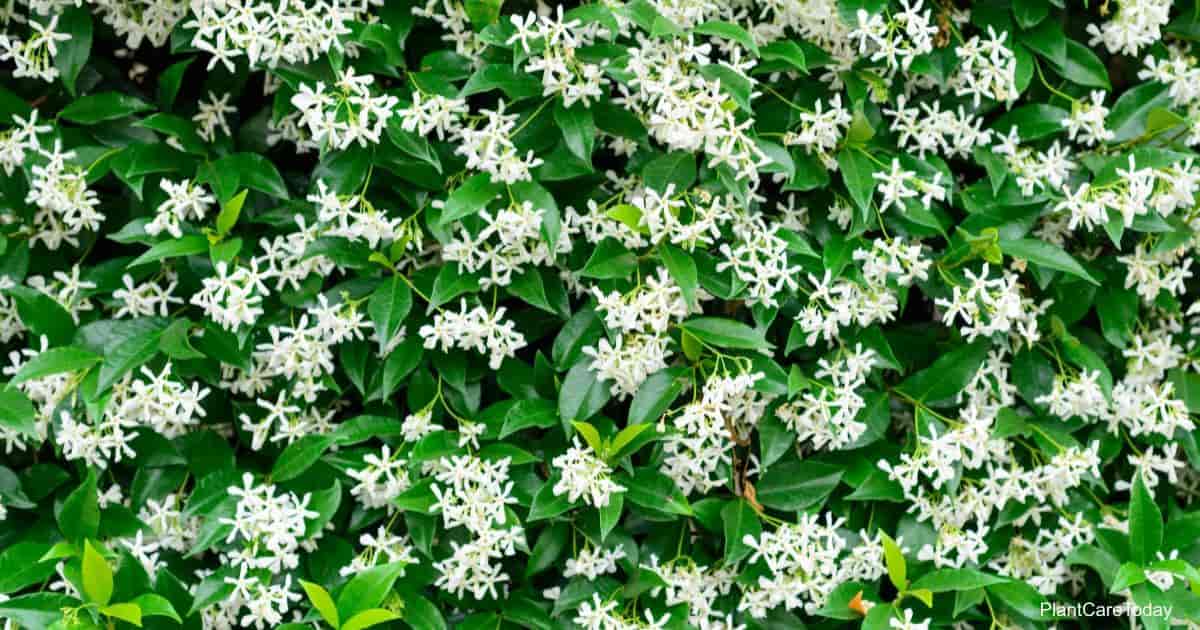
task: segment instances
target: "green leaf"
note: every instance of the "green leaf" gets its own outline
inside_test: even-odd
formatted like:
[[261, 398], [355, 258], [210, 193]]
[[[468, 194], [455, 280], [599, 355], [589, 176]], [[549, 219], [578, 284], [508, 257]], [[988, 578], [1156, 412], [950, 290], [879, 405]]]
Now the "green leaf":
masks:
[[949, 568], [936, 570], [921, 577], [912, 584], [912, 589], [925, 589], [933, 593], [971, 590], [1009, 581], [1008, 579], [990, 574], [972, 568]]
[[479, 30], [489, 25], [497, 23], [504, 0], [466, 0], [463, 4], [463, 8], [475, 29]]
[[541, 233], [546, 243], [553, 252], [557, 252], [561, 233], [561, 213], [553, 196], [542, 186], [536, 182], [527, 181], [513, 183], [510, 188], [513, 197], [518, 203], [531, 202], [534, 208], [542, 210], [542, 218]]
[[784, 146], [759, 138], [754, 141], [759, 149], [766, 155], [770, 162], [758, 168], [760, 173], [779, 173], [789, 181], [794, 180], [796, 175], [796, 164], [789, 150]]
[[599, 279], [622, 279], [630, 276], [637, 267], [637, 256], [613, 238], [604, 238], [595, 248], [580, 273], [580, 276]]
[[554, 119], [564, 138], [564, 142], [571, 153], [587, 164], [591, 164], [591, 160], [596, 132], [596, 127], [591, 110], [578, 103], [570, 108], [563, 107], [560, 101], [554, 109]]
[[160, 108], [164, 110], [170, 110], [173, 106], [185, 73], [196, 57], [189, 57], [170, 66], [159, 75], [159, 82], [157, 90], [157, 100]]
[[1182, 401], [1190, 414], [1200, 414], [1200, 374], [1176, 368], [1168, 371], [1168, 380], [1173, 385], [1176, 397]]
[[128, 264], [130, 268], [171, 258], [208, 253], [210, 244], [207, 238], [202, 235], [192, 234], [180, 238], [161, 242], [154, 245], [146, 252]]
[[[861, 110], [857, 110], [854, 114], [851, 123], [846, 132], [845, 141], [847, 145], [852, 148], [859, 148], [863, 146], [875, 136], [875, 130], [866, 116]], [[856, 155], [861, 155], [861, 153], [856, 153]]]
[[874, 163], [859, 149], [845, 148], [838, 152], [837, 159], [840, 174], [851, 198], [860, 211], [866, 212], [870, 207], [871, 200], [875, 186], [874, 174], [877, 169]]
[[628, 424], [633, 425], [656, 422], [666, 411], [683, 390], [684, 384], [677, 374], [668, 369], [651, 374], [638, 388], [629, 407]]
[[1068, 38], [1066, 42], [1067, 50], [1067, 57], [1065, 63], [1057, 69], [1062, 76], [1068, 80], [1081, 86], [1111, 89], [1108, 73], [1102, 61], [1085, 45], [1073, 39]]
[[1012, 7], [1013, 14], [1019, 26], [1023, 29], [1027, 29], [1037, 25], [1049, 15], [1049, 2], [1046, 0], [1014, 0]]
[[340, 627], [340, 620], [337, 609], [332, 598], [324, 588], [317, 584], [303, 580], [298, 580], [304, 590], [313, 606], [325, 621], [336, 629]]
[[765, 61], [781, 61], [790, 65], [796, 70], [803, 73], [807, 73], [808, 69], [805, 52], [796, 42], [788, 40], [778, 40], [760, 48], [760, 56]]
[[136, 335], [128, 337], [107, 352], [100, 369], [96, 386], [99, 391], [105, 391], [121, 379], [126, 374], [150, 360], [158, 353], [161, 334], [161, 329], [147, 329]]
[[70, 36], [69, 40], [57, 43], [58, 52], [54, 56], [54, 64], [64, 85], [73, 97], [76, 92], [75, 86], [78, 75], [88, 60], [93, 40], [93, 29], [91, 11], [86, 7], [67, 7], [59, 16], [59, 20], [55, 31]]
[[547, 294], [545, 278], [538, 268], [528, 267], [523, 272], [514, 275], [508, 287], [508, 291], [515, 296], [520, 298], [529, 304], [547, 312], [557, 315], [563, 314], [555, 305], [551, 303]]
[[1124, 348], [1132, 338], [1135, 324], [1138, 318], [1140, 302], [1135, 291], [1117, 286], [1105, 285], [1100, 290], [1095, 302], [1097, 314], [1100, 320], [1102, 333], [1106, 341], [1119, 348]]
[[1008, 134], [1012, 128], [1016, 128], [1019, 136], [1023, 141], [1031, 141], [1058, 134], [1063, 132], [1065, 128], [1062, 123], [1071, 113], [1062, 108], [1046, 104], [1035, 103], [1021, 106], [1013, 109], [998, 118], [993, 125], [993, 129], [1002, 134]]
[[761, 332], [735, 320], [716, 317], [703, 316], [690, 319], [680, 324], [681, 328], [702, 341], [710, 345], [723, 348], [746, 349], [769, 349], [773, 347], [763, 336]]
[[404, 599], [403, 620], [415, 630], [446, 630], [447, 626], [442, 614], [434, 604], [424, 597], [415, 593], [406, 593]]
[[543, 428], [549, 428], [559, 423], [558, 411], [554, 402], [541, 399], [518, 400], [505, 415], [504, 422], [499, 435], [500, 439], [504, 439], [516, 432], [530, 427]]
[[351, 195], [360, 191], [366, 182], [368, 173], [372, 165], [372, 156], [369, 151], [361, 147], [354, 146], [345, 150], [326, 153], [312, 175], [312, 183], [322, 182], [332, 191], [340, 195]]
[[249, 191], [244, 189], [227, 202], [221, 204], [221, 209], [216, 220], [217, 233], [222, 237], [228, 234], [236, 224]]
[[100, 612], [104, 615], [125, 621], [139, 627], [142, 625], [142, 609], [135, 603], [117, 603], [101, 607]]
[[542, 83], [533, 75], [515, 70], [511, 64], [488, 64], [481, 67], [472, 74], [460, 92], [458, 97], [463, 98], [497, 89], [504, 93], [508, 100], [513, 102], [542, 95]]
[[64, 608], [78, 606], [80, 600], [62, 594], [46, 592], [39, 592], [15, 597], [0, 603], [0, 618], [10, 620], [25, 628], [52, 628], [55, 623], [61, 621]]
[[167, 356], [173, 359], [182, 360], [204, 358], [204, 354], [195, 349], [190, 340], [190, 335], [192, 326], [191, 322], [185, 319], [176, 319], [163, 331], [159, 339], [159, 349]]
[[68, 496], [57, 516], [59, 526], [65, 537], [69, 540], [76, 543], [96, 537], [99, 529], [100, 515], [95, 475], [89, 470], [88, 474], [81, 485]]
[[1058, 20], [1042, 20], [1035, 28], [1018, 34], [1018, 41], [1031, 50], [1049, 61], [1056, 67], [1065, 64], [1067, 56], [1066, 45], [1067, 38], [1064, 33], [1061, 25]]
[[892, 603], [879, 603], [871, 607], [863, 621], [861, 630], [891, 630], [893, 627], [890, 623], [899, 613]]
[[113, 573], [111, 568], [103, 557], [92, 545], [90, 541], [85, 540], [82, 562], [82, 577], [83, 591], [89, 602], [102, 606], [108, 604], [113, 594]]
[[[230, 172], [235, 173], [237, 183], [279, 199], [287, 199], [289, 196], [287, 188], [278, 170], [270, 160], [260, 154], [243, 152], [226, 156], [212, 163], [213, 173]], [[214, 188], [219, 200], [223, 202], [234, 195], [237, 186], [232, 190], [224, 191]]]
[[671, 478], [653, 468], [644, 467], [637, 469], [632, 479], [625, 479], [622, 484], [626, 489], [625, 498], [631, 503], [654, 511], [686, 516], [691, 516], [693, 512], [687, 500]]
[[475, 214], [484, 208], [504, 190], [503, 185], [493, 183], [489, 175], [485, 173], [480, 173], [468, 179], [452, 192], [446, 200], [439, 221], [440, 225], [447, 225], [455, 221]]
[[72, 317], [55, 299], [40, 291], [29, 287], [17, 285], [3, 290], [4, 293], [12, 297], [16, 303], [18, 314], [23, 324], [36, 336], [46, 336], [52, 346], [68, 344], [77, 327]]
[[614, 437], [606, 450], [606, 458], [611, 459], [617, 457], [619, 453], [628, 446], [635, 444], [635, 440], [642, 436], [646, 430], [652, 430], [651, 424], [634, 424], [623, 429]]
[[790, 512], [800, 511], [821, 503], [836, 487], [841, 479], [843, 472], [840, 468], [827, 464], [814, 461], [805, 460], [779, 463], [769, 468], [759, 481], [756, 488], [756, 498], [761, 505]]
[[583, 437], [585, 442], [598, 456], [603, 457], [605, 450], [603, 441], [595, 427], [587, 422], [575, 421], [572, 424], [577, 432]]
[[390, 120], [387, 130], [389, 138], [401, 152], [415, 158], [432, 167], [441, 175], [443, 168], [440, 157], [427, 138], [418, 135], [414, 132], [405, 131], [401, 125], [401, 117], [393, 116]]
[[927, 608], [933, 608], [933, 598], [932, 600], [933, 593], [927, 589], [911, 589], [906, 592], [906, 596], [910, 596], [915, 598], [922, 602]]
[[276, 461], [271, 472], [272, 479], [277, 482], [287, 481], [300, 476], [315, 464], [334, 441], [332, 437], [327, 435], [306, 435], [301, 437], [287, 446]]
[[569, 370], [560, 388], [558, 404], [559, 417], [565, 422], [578, 421], [586, 421], [598, 412], [611, 397], [610, 387], [589, 368], [590, 360], [585, 359], [578, 362]]
[[873, 471], [852, 493], [846, 496], [847, 501], [890, 501], [898, 503], [906, 502], [900, 484], [890, 479], [887, 474], [881, 471]]
[[401, 618], [401, 616], [389, 610], [380, 608], [373, 608], [361, 612], [348, 619], [341, 630], [360, 630]]
[[1187, 123], [1187, 119], [1166, 108], [1156, 107], [1149, 112], [1146, 119], [1146, 134], [1153, 135], [1173, 128], [1180, 125]]
[[1029, 619], [1040, 619], [1042, 615], [1041, 611], [1045, 598], [1033, 587], [1025, 582], [1015, 581], [1009, 581], [985, 587], [987, 592], [1016, 613]]
[[59, 115], [63, 119], [85, 125], [90, 125], [126, 117], [134, 114], [153, 109], [151, 105], [133, 96], [115, 92], [102, 92], [81, 97], [64, 108]]
[[61, 558], [53, 556], [62, 551], [62, 547], [68, 548], [73, 556], [75, 552], [74, 547], [68, 543], [61, 542], [52, 547], [45, 543], [29, 541], [23, 541], [12, 544], [0, 552], [0, 593], [12, 593], [43, 581], [55, 574], [56, 560]]
[[1156, 555], [1161, 548], [1163, 540], [1163, 529], [1162, 514], [1152, 495], [1145, 485], [1142, 474], [1135, 471], [1135, 478], [1131, 492], [1131, 499], [1129, 507], [1129, 538], [1131, 558], [1134, 562], [1144, 565], [1156, 559]]
[[635, 206], [628, 204], [617, 204], [605, 212], [605, 216], [618, 221], [624, 224], [632, 230], [636, 232], [645, 233], [646, 229], [640, 225], [643, 215], [642, 211]]
[[696, 26], [691, 31], [697, 34], [708, 35], [733, 41], [738, 43], [754, 56], [759, 56], [759, 50], [750, 33], [740, 26], [729, 22], [719, 21], [709, 21]]
[[511, 444], [502, 442], [485, 445], [477, 452], [477, 456], [483, 459], [491, 461], [497, 461], [506, 458], [510, 460], [510, 466], [519, 466], [527, 464], [538, 463], [543, 462], [542, 458]]
[[1038, 265], [1063, 272], [1082, 279], [1096, 285], [1100, 284], [1096, 279], [1092, 277], [1082, 265], [1058, 246], [1037, 239], [1027, 238], [1008, 240], [1000, 239], [999, 245], [1002, 252], [1011, 257], [1028, 261]]
[[1077, 547], [1068, 554], [1066, 561], [1069, 565], [1080, 565], [1087, 566], [1095, 570], [1102, 581], [1106, 586], [1110, 585], [1120, 567], [1118, 561], [1112, 554], [1093, 545], [1089, 544]]
[[131, 604], [138, 605], [142, 617], [158, 616], [170, 618], [177, 623], [182, 623], [183, 621], [169, 600], [164, 597], [154, 593], [145, 593], [133, 599]]
[[412, 486], [399, 495], [393, 503], [400, 511], [408, 511], [423, 514], [430, 514], [433, 507], [438, 502], [431, 490], [432, 479], [426, 478]]
[[1129, 589], [1132, 586], [1143, 583], [1148, 579], [1143, 568], [1137, 564], [1128, 562], [1121, 565], [1113, 578], [1109, 588], [1110, 592], [1115, 593]]
[[750, 553], [751, 549], [742, 539], [747, 536], [757, 539], [762, 534], [762, 527], [758, 515], [748, 501], [739, 497], [726, 505], [721, 512], [724, 531], [725, 546], [724, 563], [728, 565], [734, 564]]
[[[1149, 115], [1154, 110], [1172, 106], [1172, 102], [1167, 87], [1159, 82], [1146, 82], [1124, 91], [1117, 99], [1110, 110], [1105, 126], [1114, 133], [1111, 143], [1129, 142], [1146, 132]], [[1122, 169], [1127, 166], [1127, 158], [1121, 164]]]
[[978, 341], [954, 349], [941, 355], [931, 366], [908, 377], [896, 389], [919, 401], [931, 403], [952, 397], [964, 388], [976, 374], [986, 357], [990, 346], [986, 342]]
[[404, 563], [395, 562], [374, 566], [357, 573], [343, 589], [337, 599], [337, 610], [339, 618], [350, 619], [360, 612], [377, 607], [382, 603], [404, 568]]
[[47, 349], [33, 357], [23, 365], [12, 378], [10, 385], [14, 385], [47, 376], [67, 372], [74, 372], [85, 371], [101, 361], [102, 357], [81, 348], [72, 346]]
[[908, 584], [906, 561], [898, 544], [886, 533], [881, 531], [880, 535], [884, 549], [885, 562], [889, 579], [896, 589], [902, 591], [907, 590]]
[[554, 479], [544, 483], [533, 499], [526, 521], [533, 522], [555, 517], [569, 510], [573, 507], [566, 493], [555, 495], [553, 491]]
[[603, 541], [618, 523], [623, 512], [624, 502], [624, 492], [615, 492], [609, 496], [609, 500], [608, 504], [599, 508], [599, 516], [601, 539]]
[[381, 350], [389, 345], [403, 327], [412, 305], [412, 293], [405, 279], [395, 274], [383, 281], [370, 297], [368, 304], [368, 312], [374, 325]]
[[694, 154], [680, 151], [676, 151], [661, 156], [647, 163], [641, 173], [646, 186], [665, 195], [669, 187], [673, 194], [678, 194], [690, 189], [696, 178], [696, 158]]
[[672, 279], [680, 289], [683, 296], [688, 305], [696, 305], [696, 292], [699, 286], [697, 266], [694, 260], [686, 251], [666, 242], [660, 244], [658, 249], [660, 257], [665, 265]]
[[719, 63], [714, 63], [700, 67], [700, 75], [711, 81], [715, 81], [719, 83], [721, 89], [745, 112], [753, 113], [753, 107], [751, 101], [754, 82], [743, 74], [727, 65]]

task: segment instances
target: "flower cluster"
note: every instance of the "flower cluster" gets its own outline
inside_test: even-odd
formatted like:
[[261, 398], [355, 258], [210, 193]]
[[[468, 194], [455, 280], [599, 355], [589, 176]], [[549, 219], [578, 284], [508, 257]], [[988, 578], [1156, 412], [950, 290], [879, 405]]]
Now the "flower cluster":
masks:
[[748, 630], [815, 627], [905, 630], [1062, 627], [1079, 621], [1045, 613], [1068, 601], [1138, 608], [1138, 618], [1105, 618], [1104, 627], [1200, 627], [1200, 300], [1200, 58], [1196, 4], [1163, 0], [934, 2], [930, 0], [602, 0], [595, 2], [456, 0], [12, 0], [0, 3], [0, 442], [0, 620], [5, 630], [149, 627], [214, 629], [532, 628]]

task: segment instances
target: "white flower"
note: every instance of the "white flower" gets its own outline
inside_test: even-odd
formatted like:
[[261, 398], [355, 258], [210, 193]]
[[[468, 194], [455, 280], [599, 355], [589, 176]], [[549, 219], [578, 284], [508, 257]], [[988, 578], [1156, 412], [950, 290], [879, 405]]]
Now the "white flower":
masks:
[[554, 496], [567, 495], [569, 501], [574, 502], [583, 499], [586, 504], [595, 507], [602, 508], [608, 505], [612, 494], [622, 492], [626, 489], [611, 480], [612, 469], [589, 448], [584, 447], [576, 436], [570, 448], [563, 454], [554, 458], [551, 463], [561, 477], [552, 489]]
[[159, 186], [167, 193], [168, 198], [157, 207], [155, 219], [145, 225], [145, 232], [153, 237], [165, 231], [175, 238], [182, 237], [181, 223], [190, 219], [202, 221], [215, 201], [214, 197], [206, 192], [203, 187], [194, 184], [189, 179], [174, 183], [167, 179], [162, 179]]
[[442, 351], [459, 348], [489, 355], [489, 367], [494, 370], [500, 368], [504, 358], [514, 356], [516, 350], [525, 346], [525, 337], [515, 330], [515, 324], [511, 321], [504, 321], [505, 308], [501, 307], [491, 314], [480, 305], [468, 311], [465, 299], [460, 302], [460, 312], [442, 311], [435, 316], [433, 323], [422, 326], [419, 333], [424, 340], [424, 347], [432, 349], [440, 347]]
[[371, 453], [364, 456], [365, 468], [348, 470], [347, 474], [358, 482], [351, 490], [351, 494], [357, 498], [366, 508], [376, 508], [387, 507], [391, 512], [396, 510], [391, 503], [411, 485], [406, 472], [407, 461], [396, 456], [388, 445], [384, 445], [378, 455]]
[[1073, 103], [1070, 116], [1063, 119], [1062, 124], [1066, 128], [1069, 138], [1073, 141], [1077, 140], [1082, 144], [1090, 146], [1111, 140], [1116, 134], [1105, 127], [1109, 111], [1103, 104], [1105, 91], [1096, 90], [1091, 93], [1090, 100], [1078, 100]]
[[47, 82], [53, 82], [59, 77], [59, 72], [54, 60], [58, 53], [58, 43], [71, 40], [71, 34], [55, 32], [58, 25], [59, 15], [55, 14], [45, 23], [35, 20], [26, 21], [32, 31], [28, 40], [24, 41], [10, 36], [7, 32], [0, 34], [0, 61], [11, 61], [16, 65], [12, 75], [16, 78], [31, 77]]
[[209, 142], [215, 141], [218, 129], [227, 136], [232, 134], [227, 120], [227, 115], [238, 111], [230, 102], [230, 94], [226, 93], [218, 97], [213, 93], [208, 92], [208, 101], [199, 103], [197, 112], [192, 119], [198, 125], [197, 132], [200, 137]]

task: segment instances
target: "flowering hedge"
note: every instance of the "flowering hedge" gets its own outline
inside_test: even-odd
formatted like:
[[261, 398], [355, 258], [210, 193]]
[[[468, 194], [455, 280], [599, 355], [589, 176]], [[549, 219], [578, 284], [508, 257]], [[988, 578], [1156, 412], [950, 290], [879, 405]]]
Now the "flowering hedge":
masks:
[[1200, 413], [1200, 307], [1191, 265], [1197, 248], [1200, 126], [1200, 4], [1183, 0], [981, 0], [965, 7], [923, 0], [602, 0], [585, 4], [490, 0], [11, 0], [0, 9], [0, 340], [7, 354], [0, 391], [0, 618], [7, 628], [592, 628], [1038, 628], [1090, 613], [1071, 604], [1110, 605], [1096, 626], [1200, 624], [1200, 460], [1194, 417]]

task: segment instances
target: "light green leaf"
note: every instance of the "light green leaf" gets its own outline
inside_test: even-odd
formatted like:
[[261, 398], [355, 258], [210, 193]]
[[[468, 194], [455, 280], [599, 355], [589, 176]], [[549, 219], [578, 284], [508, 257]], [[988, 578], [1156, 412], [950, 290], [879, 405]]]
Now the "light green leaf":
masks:
[[313, 606], [325, 621], [334, 628], [340, 628], [340, 620], [337, 608], [332, 598], [326, 590], [321, 586], [317, 584], [303, 580], [298, 580], [304, 590]]
[[142, 611], [139, 605], [135, 603], [117, 603], [101, 607], [100, 612], [104, 615], [125, 621], [139, 627], [142, 625]]
[[161, 242], [154, 245], [146, 252], [128, 264], [130, 268], [171, 258], [201, 254], [209, 251], [209, 241], [203, 235], [193, 234], [179, 238]]
[[82, 562], [82, 572], [83, 590], [89, 602], [103, 606], [109, 602], [113, 593], [113, 573], [111, 568], [103, 557], [92, 545], [90, 541], [85, 541]]
[[389, 610], [380, 608], [376, 608], [363, 611], [348, 619], [341, 630], [360, 630], [401, 618], [401, 616]]
[[889, 579], [896, 589], [903, 591], [908, 588], [907, 565], [901, 549], [894, 539], [885, 532], [879, 532], [884, 548], [885, 562]]
[[243, 190], [227, 202], [221, 204], [221, 209], [216, 220], [216, 225], [218, 234], [223, 237], [229, 233], [236, 224], [240, 215], [249, 191]]
[[166, 617], [171, 619], [178, 623], [183, 621], [169, 600], [164, 597], [154, 593], [145, 593], [132, 600], [132, 604], [137, 605], [143, 617], [157, 616]]

